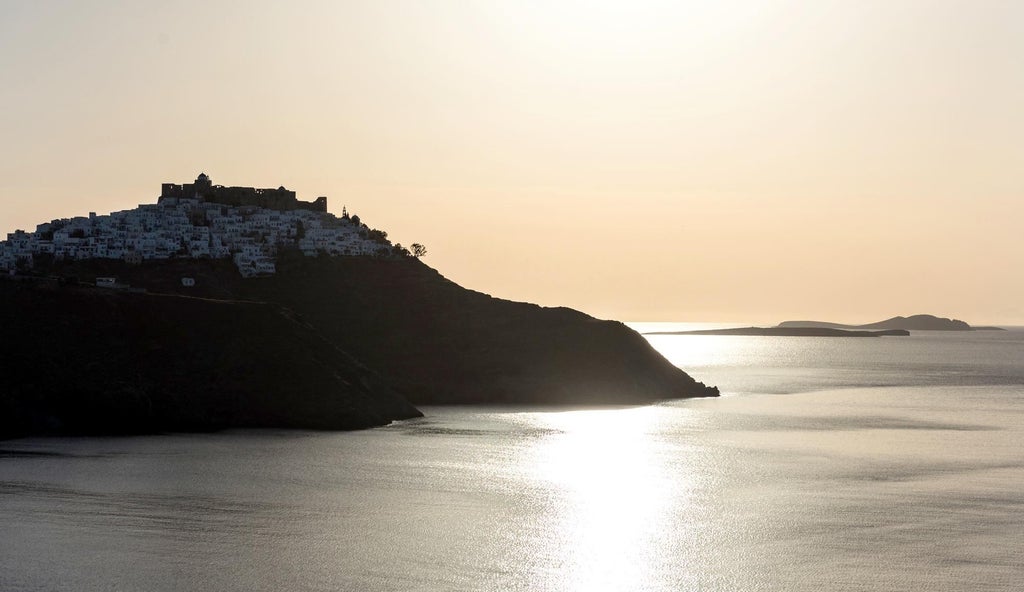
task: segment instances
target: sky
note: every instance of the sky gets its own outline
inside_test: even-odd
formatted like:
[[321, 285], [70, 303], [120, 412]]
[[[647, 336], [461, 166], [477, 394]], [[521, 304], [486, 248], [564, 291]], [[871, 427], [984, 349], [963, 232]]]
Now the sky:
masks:
[[632, 321], [772, 323], [793, 318], [864, 322], [925, 312], [981, 324], [1024, 324], [1024, 3], [1009, 1], [832, 1], [435, 1], [193, 2], [0, 0], [0, 234], [56, 218], [121, 210], [156, 201], [161, 182], [189, 182], [204, 171], [218, 184], [293, 188], [304, 201], [326, 194], [334, 214], [344, 207], [401, 244], [426, 244], [425, 262], [466, 287], [510, 299], [577, 308], [598, 317]]

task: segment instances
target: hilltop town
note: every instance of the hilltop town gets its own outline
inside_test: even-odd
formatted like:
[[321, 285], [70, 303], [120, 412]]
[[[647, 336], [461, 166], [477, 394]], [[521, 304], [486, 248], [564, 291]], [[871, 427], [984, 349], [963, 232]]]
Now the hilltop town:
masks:
[[312, 202], [298, 201], [294, 192], [284, 188], [268, 189], [216, 186], [204, 172], [191, 184], [163, 184], [158, 203], [139, 205], [136, 209], [56, 220], [38, 225], [33, 233], [20, 230], [7, 234], [7, 240], [0, 242], [0, 270], [9, 273], [31, 270], [38, 259], [69, 260], [114, 259], [137, 265], [144, 261], [177, 258], [212, 259], [231, 258], [244, 278], [276, 274], [276, 256], [281, 249], [296, 249], [308, 256], [386, 256], [403, 249], [392, 246], [383, 232], [367, 228], [358, 218], [345, 212], [339, 218], [327, 212], [327, 197], [321, 197]]

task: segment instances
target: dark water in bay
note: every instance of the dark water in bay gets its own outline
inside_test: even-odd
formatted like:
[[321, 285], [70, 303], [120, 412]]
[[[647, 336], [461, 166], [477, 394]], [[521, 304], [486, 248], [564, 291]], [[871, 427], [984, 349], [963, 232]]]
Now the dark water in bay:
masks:
[[427, 418], [353, 433], [254, 431], [109, 439], [35, 439], [0, 442], [0, 590], [228, 590], [966, 590], [1019, 590], [1024, 582], [1024, 330], [1001, 333], [918, 333], [908, 338], [852, 339], [688, 336], [650, 338], [655, 347], [699, 379], [721, 386], [726, 397], [629, 408], [543, 410], [532, 408], [426, 408]]

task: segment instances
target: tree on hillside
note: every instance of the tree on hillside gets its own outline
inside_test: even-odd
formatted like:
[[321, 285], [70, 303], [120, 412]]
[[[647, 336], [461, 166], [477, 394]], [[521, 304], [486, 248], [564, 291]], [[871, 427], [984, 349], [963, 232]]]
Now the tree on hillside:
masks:
[[413, 243], [410, 247], [411, 253], [413, 257], [419, 258], [424, 256], [427, 254], [427, 250], [425, 246], [419, 243]]

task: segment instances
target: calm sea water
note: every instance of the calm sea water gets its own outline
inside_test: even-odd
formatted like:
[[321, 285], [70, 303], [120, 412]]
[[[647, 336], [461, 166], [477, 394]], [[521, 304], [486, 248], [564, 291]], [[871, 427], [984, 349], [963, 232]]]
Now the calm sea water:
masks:
[[699, 379], [721, 386], [723, 398], [672, 402], [648, 407], [557, 410], [426, 408], [427, 418], [354, 434], [269, 431], [108, 439], [35, 439], [0, 442], [0, 590], [130, 591], [135, 590], [541, 590], [1021, 590], [1024, 578], [1024, 330], [1001, 333], [919, 333], [906, 338], [857, 339], [679, 336], [649, 337], [655, 347]]

